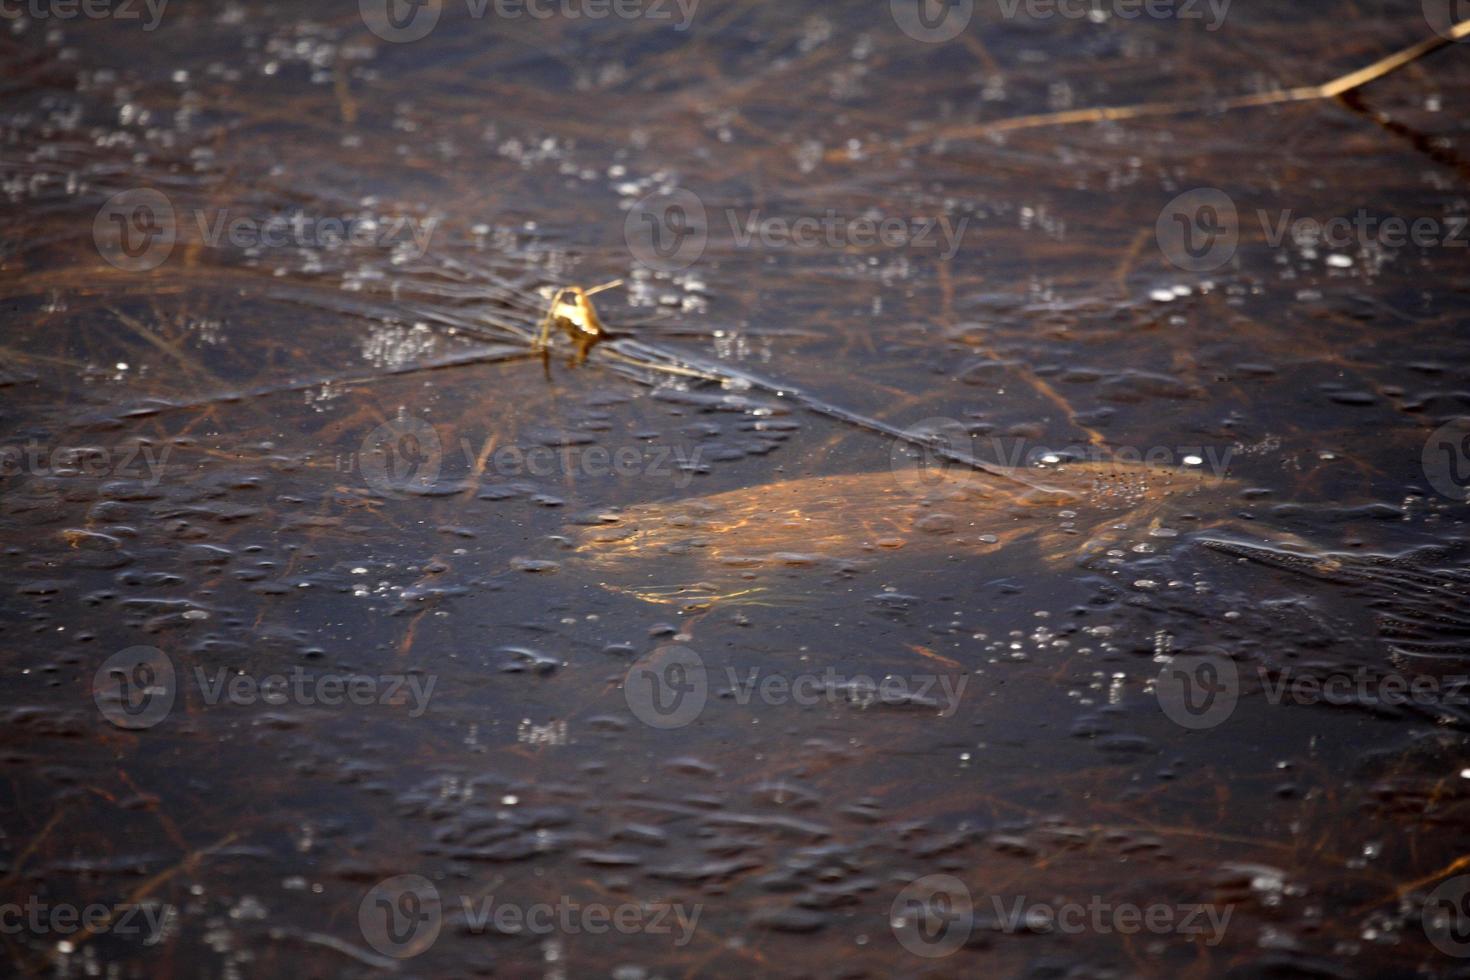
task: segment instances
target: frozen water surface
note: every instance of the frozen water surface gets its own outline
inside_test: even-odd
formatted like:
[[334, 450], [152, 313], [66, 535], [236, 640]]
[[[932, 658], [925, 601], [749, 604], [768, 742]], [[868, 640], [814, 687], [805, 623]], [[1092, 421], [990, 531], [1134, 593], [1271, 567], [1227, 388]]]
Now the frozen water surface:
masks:
[[[0, 903], [11, 972], [61, 976], [961, 977], [1452, 976], [1470, 955], [1469, 582], [1464, 520], [1470, 463], [1467, 90], [1470, 50], [1454, 44], [1339, 100], [976, 133], [985, 121], [1167, 99], [1199, 104], [1327, 80], [1435, 34], [1419, 4], [1374, 2], [1139, 18], [978, 4], [960, 32], [913, 4], [642, 4], [632, 16], [515, 15], [496, 5], [214, 3], [85, 16], [57, 1], [4, 12], [0, 117], [0, 637]], [[609, 337], [579, 363], [560, 324], [545, 359], [528, 347], [555, 289], [620, 280], [591, 300]]]

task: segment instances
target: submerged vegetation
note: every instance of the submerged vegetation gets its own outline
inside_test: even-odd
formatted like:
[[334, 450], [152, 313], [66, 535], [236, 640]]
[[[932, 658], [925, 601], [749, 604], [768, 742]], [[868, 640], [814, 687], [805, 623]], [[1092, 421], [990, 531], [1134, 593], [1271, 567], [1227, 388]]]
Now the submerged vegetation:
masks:
[[3, 20], [7, 95], [1, 114], [0, 615], [4, 621], [0, 937], [17, 975], [464, 976], [1454, 976], [1469, 951], [1470, 809], [1466, 490], [1470, 482], [1470, 294], [1466, 288], [1468, 23], [1387, 2], [1228, 8], [1217, 30], [1178, 16], [1020, 13], [981, 4], [690, 3], [684, 29], [641, 4], [633, 17], [511, 16], [504, 5], [364, 3], [310, 10], [247, 2], [163, 9], [154, 28], [42, 2]]

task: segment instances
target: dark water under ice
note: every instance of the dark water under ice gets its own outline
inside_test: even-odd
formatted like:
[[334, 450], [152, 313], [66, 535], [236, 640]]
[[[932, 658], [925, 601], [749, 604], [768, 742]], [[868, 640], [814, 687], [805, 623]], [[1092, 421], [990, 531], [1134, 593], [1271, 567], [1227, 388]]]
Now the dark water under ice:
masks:
[[[709, 2], [629, 19], [509, 16], [446, 0], [425, 38], [385, 41], [353, 4], [207, 3], [101, 18], [4, 14], [0, 116], [0, 705], [0, 944], [16, 974], [72, 976], [1035, 976], [1450, 976], [1470, 953], [1470, 684], [1464, 489], [1470, 481], [1470, 176], [1464, 112], [1470, 49], [1454, 45], [1341, 101], [967, 136], [976, 121], [1165, 99], [1195, 102], [1326, 80], [1432, 35], [1417, 3], [1234, 4], [1224, 19], [1013, 17], [986, 3], [951, 41], [915, 41], [882, 4]], [[578, 365], [562, 341], [545, 361], [525, 351], [552, 288], [621, 279], [594, 299], [606, 328], [704, 365], [773, 380], [892, 429], [940, 432], [963, 453], [1045, 475], [1079, 458], [1120, 459], [1126, 493], [1031, 511], [1023, 534], [1010, 497], [931, 509], [883, 481], [909, 472], [910, 446], [758, 386], [710, 383], [620, 360], [610, 342]], [[585, 536], [639, 523], [676, 529], [604, 563]], [[1222, 478], [1167, 502], [1141, 460]], [[1189, 191], [1196, 226], [1176, 225], [1170, 204]], [[879, 475], [835, 497], [821, 478]]]

